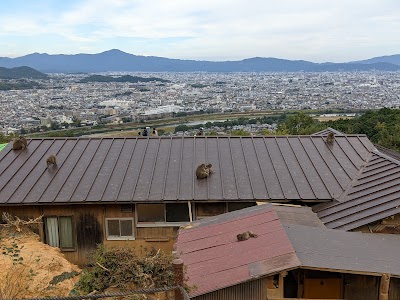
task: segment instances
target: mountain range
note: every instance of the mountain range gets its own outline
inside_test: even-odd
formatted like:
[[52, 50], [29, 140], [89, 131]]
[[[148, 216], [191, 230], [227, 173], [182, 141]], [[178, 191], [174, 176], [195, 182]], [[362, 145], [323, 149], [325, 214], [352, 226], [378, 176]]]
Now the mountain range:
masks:
[[236, 61], [204, 61], [173, 59], [151, 56], [140, 56], [131, 54], [115, 49], [107, 51], [96, 54], [54, 55], [35, 53], [15, 58], [0, 57], [0, 67], [12, 68], [24, 66], [27, 66], [46, 73], [65, 73], [88, 72], [92, 73], [99, 72], [118, 71], [133, 72], [137, 71], [150, 72], [302, 72], [364, 71], [376, 70], [383, 71], [400, 71], [400, 55], [376, 57], [366, 60], [343, 63], [317, 63], [301, 60], [288, 60], [284, 59], [255, 57]]
[[15, 79], [26, 78], [39, 79], [43, 79], [48, 77], [47, 75], [36, 70], [32, 68], [24, 66], [21, 67], [9, 68], [0, 67], [0, 79]]

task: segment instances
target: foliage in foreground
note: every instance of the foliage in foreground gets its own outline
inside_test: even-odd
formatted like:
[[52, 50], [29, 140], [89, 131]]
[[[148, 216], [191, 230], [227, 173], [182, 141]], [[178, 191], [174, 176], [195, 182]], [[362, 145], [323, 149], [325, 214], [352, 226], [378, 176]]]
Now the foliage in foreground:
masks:
[[175, 285], [172, 264], [173, 257], [163, 252], [144, 248], [138, 254], [134, 249], [128, 248], [110, 248], [100, 244], [97, 249], [92, 255], [89, 268], [83, 270], [80, 278], [75, 287], [76, 291], [81, 294], [86, 294], [95, 291], [102, 292], [112, 287], [121, 290], [128, 289], [128, 290], [145, 288], [168, 287]]

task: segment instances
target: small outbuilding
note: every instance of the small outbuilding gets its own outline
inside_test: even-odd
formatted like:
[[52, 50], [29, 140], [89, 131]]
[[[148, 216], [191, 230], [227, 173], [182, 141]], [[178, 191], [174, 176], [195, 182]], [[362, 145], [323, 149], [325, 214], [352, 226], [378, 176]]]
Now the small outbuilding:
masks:
[[[398, 259], [398, 249], [400, 249], [400, 237], [395, 235], [373, 234], [327, 229], [309, 208], [301, 207], [285, 207], [265, 204], [257, 206], [195, 222], [188, 228], [180, 230], [175, 247], [177, 254], [184, 261], [187, 271], [188, 284], [193, 287], [191, 295], [195, 300], [270, 299], [338, 299], [365, 300], [400, 299], [400, 263]], [[253, 232], [258, 237], [239, 242], [236, 235], [247, 231]]]

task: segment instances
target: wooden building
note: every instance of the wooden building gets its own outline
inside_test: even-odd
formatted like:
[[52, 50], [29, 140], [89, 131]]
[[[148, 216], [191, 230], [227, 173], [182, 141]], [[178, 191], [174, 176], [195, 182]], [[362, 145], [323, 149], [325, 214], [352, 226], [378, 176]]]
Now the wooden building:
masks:
[[[44, 217], [44, 225], [39, 231], [43, 241], [62, 250], [70, 261], [80, 264], [85, 264], [87, 254], [99, 244], [155, 247], [171, 251], [179, 226], [190, 222], [255, 205], [259, 202], [295, 203], [305, 205], [342, 203], [354, 186], [354, 182], [366, 168], [377, 166], [371, 158], [376, 155], [386, 158], [364, 135], [336, 135], [333, 144], [326, 144], [326, 134], [310, 136], [224, 137], [176, 137], [120, 138], [58, 138], [30, 139], [25, 150], [12, 150], [12, 142], [0, 152], [0, 212], [7, 212], [22, 218]], [[200, 180], [195, 177], [195, 169], [202, 163], [211, 163], [214, 172], [209, 178]], [[52, 154], [57, 157], [57, 165], [47, 165], [45, 159]], [[394, 207], [389, 214], [382, 214], [382, 219], [398, 212]], [[380, 180], [373, 183], [378, 192]], [[318, 212], [324, 222], [322, 214]]]
[[[400, 264], [397, 253], [400, 246], [400, 237], [395, 235], [371, 234], [327, 229], [309, 209], [301, 207], [278, 207], [268, 204], [257, 206], [195, 222], [187, 229], [180, 229], [175, 248], [186, 267], [189, 286], [193, 286], [191, 297], [196, 300], [224, 300], [271, 299], [275, 300], [290, 299], [338, 299], [367, 300], [400, 299]], [[250, 230], [259, 237], [238, 242], [237, 234]]]

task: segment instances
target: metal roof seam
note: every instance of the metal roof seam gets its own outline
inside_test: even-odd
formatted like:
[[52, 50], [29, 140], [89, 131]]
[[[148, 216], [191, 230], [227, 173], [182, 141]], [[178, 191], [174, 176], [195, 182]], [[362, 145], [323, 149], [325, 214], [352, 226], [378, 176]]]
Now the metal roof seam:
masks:
[[[240, 143], [243, 156], [245, 165], [246, 166], [246, 170], [250, 185], [251, 193], [253, 198], [255, 198], [254, 188], [253, 185], [250, 174], [249, 169], [248, 163], [246, 157], [246, 155], [243, 148], [242, 138], [240, 138]], [[251, 139], [252, 141], [252, 138]]]
[[270, 149], [269, 151], [268, 146], [266, 140], [267, 138], [264, 137], [263, 139], [264, 141], [265, 147], [268, 157], [271, 162], [271, 165], [275, 174], [275, 176], [277, 179], [279, 185], [280, 191], [281, 189], [282, 194], [286, 200], [288, 198], [286, 194], [285, 196], [285, 192], [282, 186], [282, 183], [281, 183], [277, 172], [275, 166], [273, 162], [270, 153]]
[[261, 165], [258, 153], [254, 143], [254, 138], [251, 139], [252, 143], [252, 147], [253, 146], [256, 158], [261, 174], [262, 175], [265, 186], [267, 193], [267, 199], [270, 198], [271, 198], [269, 189], [268, 188], [268, 184], [267, 184], [265, 175], [262, 167], [261, 166]]
[[[99, 170], [96, 174], [93, 179], [92, 184], [88, 190], [86, 195], [84, 199], [84, 201], [86, 201], [94, 185], [93, 183], [95, 182], [99, 174], [99, 172], [102, 168], [108, 154], [112, 146], [112, 142], [111, 142], [104, 157], [104, 158], [101, 163], [99, 168], [97, 169]], [[100, 140], [99, 147], [103, 141], [102, 137]], [[96, 199], [99, 201], [102, 199], [100, 198], [101, 199]]]
[[230, 152], [230, 156], [232, 164], [234, 178], [236, 189], [236, 193], [238, 197], [238, 199], [241, 199], [240, 196], [238, 189], [238, 185], [237, 176], [235, 168], [234, 160], [232, 155], [231, 138], [232, 137], [228, 137], [229, 147]]
[[[39, 145], [35, 147], [35, 148], [31, 153], [30, 151], [28, 155], [25, 159], [25, 160], [19, 168], [15, 170], [14, 174], [10, 177], [8, 181], [4, 183], [2, 187], [0, 187], [0, 193], [3, 189], [8, 183], [15, 175], [19, 170], [23, 164], [25, 164], [28, 159], [32, 156], [37, 147], [41, 144], [43, 140], [39, 143]], [[2, 170], [1, 169], [0, 176], [7, 170], [9, 166], [11, 166], [14, 161], [21, 155], [22, 151], [26, 151], [26, 149], [22, 150], [18, 150], [17, 149], [18, 153], [11, 161], [7, 167]], [[1, 151], [2, 152], [5, 150]], [[14, 151], [13, 149], [12, 151]]]
[[314, 162], [311, 158], [308, 152], [305, 148], [303, 142], [301, 141], [301, 137], [297, 137], [304, 151], [304, 152], [308, 158], [311, 163], [311, 164], [316, 172], [316, 173], [320, 179], [327, 193], [332, 196], [332, 195], [328, 188], [319, 171], [318, 168], [317, 169]]
[[137, 178], [135, 184], [134, 183], [133, 188], [130, 199], [131, 198], [132, 200], [136, 191], [137, 185], [139, 181], [142, 169], [144, 163], [144, 159], [147, 151], [147, 149], [149, 142], [149, 138], [146, 138], [146, 144], [144, 152], [143, 150], [143, 155], [141, 159], [140, 167], [139, 169]]
[[[300, 161], [297, 156], [296, 153], [293, 148], [290, 142], [289, 138], [287, 138], [287, 141], [291, 150], [292, 151], [294, 156], [296, 160], [298, 165], [299, 165], [300, 169], [301, 170], [306, 181], [309, 186], [310, 189], [314, 195], [315, 199], [318, 199], [317, 195], [312, 187], [312, 186], [300, 162]], [[301, 199], [301, 196], [300, 197]]]
[[217, 136], [217, 146], [218, 160], [220, 173], [221, 179], [221, 184], [222, 198], [225, 199], [226, 199], [225, 194], [224, 188], [224, 184], [223, 181], [224, 181], [223, 177], [223, 173], [221, 165], [220, 152], [219, 142], [219, 138]]
[[[50, 186], [54, 179], [59, 173], [60, 172], [58, 171], [57, 171], [51, 179], [43, 190], [41, 194], [39, 196], [36, 201], [36, 203], [40, 202], [40, 200], [43, 196], [47, 190], [49, 186]], [[75, 143], [70, 151], [66, 157], [63, 162], [59, 163], [58, 164], [58, 170], [59, 170], [61, 169], [63, 165], [66, 160], [70, 155], [77, 144], [77, 140], [76, 139]], [[64, 139], [65, 141], [63, 145], [65, 145], [67, 141], [67, 139]], [[59, 148], [62, 149], [62, 148], [63, 147]], [[52, 202], [54, 202], [53, 200]]]
[[[23, 174], [25, 175], [22, 179], [18, 185], [18, 186], [22, 185], [25, 180], [29, 177], [33, 169], [38, 165], [45, 154], [44, 152], [40, 157], [40, 159], [33, 165], [29, 171], [30, 172]], [[15, 188], [15, 189], [9, 196], [5, 203], [7, 204], [8, 202], [12, 197], [15, 193], [17, 191], [18, 187]], [[9, 179], [11, 180], [19, 170], [14, 174], [14, 176]], [[51, 145], [53, 145], [55, 141], [52, 141]], [[39, 177], [36, 177], [36, 181], [37, 181]], [[43, 141], [40, 143], [41, 144]], [[46, 170], [45, 168], [44, 171]], [[44, 173], [43, 171], [42, 174]], [[32, 154], [33, 156], [33, 153]]]
[[373, 155], [371, 152], [367, 158], [366, 158], [364, 163], [360, 168], [356, 175], [352, 178], [342, 193], [338, 198], [339, 201], [341, 202], [345, 202], [346, 197], [348, 197], [348, 191], [349, 193], [352, 188], [354, 183], [355, 184], [356, 183], [360, 175], [361, 176], [363, 174], [364, 170], [368, 165], [369, 159], [374, 156]]
[[[344, 136], [347, 141], [350, 145], [360, 158], [361, 160], [365, 161], [365, 160], [361, 155], [356, 149], [353, 144], [349, 140], [349, 136], [345, 136], [347, 135]], [[368, 149], [360, 139], [359, 136], [356, 136], [357, 138], [363, 146], [367, 151], [368, 152], [370, 153], [371, 151], [372, 150]]]
[[[35, 185], [34, 183], [22, 199], [21, 202], [21, 203], [25, 203], [24, 202], [26, 198], [30, 193], [34, 187]], [[37, 177], [37, 179], [36, 184], [40, 179], [43, 174], [44, 174], [47, 169], [48, 168], [44, 169], [41, 175]], [[66, 143], [66, 139], [65, 139], [62, 146], [60, 148], [56, 153], [55, 155], [57, 156], [59, 153], [59, 152], [65, 144]], [[56, 175], [58, 171], [58, 170], [58, 167], [55, 173]]]
[[[383, 176], [378, 179], [372, 180], [368, 182], [355, 186], [353, 186], [354, 191], [350, 191], [348, 194], [348, 196], [352, 195], [359, 192], [364, 191], [377, 186], [381, 184], [387, 183], [391, 181], [393, 179], [387, 179], [389, 177], [395, 175], [400, 175], [400, 167], [397, 171], [397, 172], [387, 175]], [[356, 189], [356, 187], [361, 187], [358, 189]], [[380, 182], [376, 182], [379, 180], [381, 180]]]
[[[124, 146], [126, 142], [126, 138], [125, 137], [123, 143], [119, 152], [112, 168], [109, 175], [107, 180], [105, 184], [104, 185], [103, 191], [100, 196], [100, 200], [101, 202], [107, 189], [109, 183], [114, 172], [115, 168], [118, 163], [120, 156], [123, 150]], [[113, 144], [115, 140], [113, 138]], [[86, 173], [86, 170], [85, 171]]]
[[[353, 185], [353, 188], [357, 188], [357, 187], [372, 183], [381, 178], [392, 176], [392, 175], [397, 174], [400, 172], [400, 166], [393, 166], [389, 168], [387, 168], [377, 173], [371, 174], [367, 176], [363, 176], [358, 179], [357, 183]], [[384, 175], [382, 176], [383, 173], [387, 173], [388, 171], [389, 173], [388, 175]], [[373, 178], [371, 177], [377, 176], [378, 174], [379, 178]]]
[[[182, 170], [183, 159], [184, 147], [184, 138], [182, 137], [181, 147], [180, 160], [178, 176], [177, 188], [176, 199], [177, 201], [180, 197], [181, 184]], [[158, 156], [158, 151], [157, 154]], [[149, 190], [150, 192], [150, 189]]]
[[[296, 190], [296, 192], [300, 199], [303, 199], [300, 192], [299, 193], [299, 189], [296, 185], [296, 183], [293, 176], [291, 172], [291, 168], [288, 167], [287, 161], [284, 156], [280, 146], [278, 142], [278, 139], [275, 137], [276, 144], [280, 154], [283, 160], [284, 164], [286, 167], [287, 171]], [[287, 137], [286, 138], [287, 140]]]
[[[133, 154], [137, 144], [137, 139], [133, 140], [135, 141], [134, 146], [133, 144], [132, 150], [129, 156], [129, 163], [125, 164], [126, 166], [125, 170], [124, 170], [122, 179], [119, 185], [119, 187], [118, 191], [116, 195], [115, 201], [118, 201], [119, 197], [124, 181], [126, 177], [127, 172], [132, 161]], [[87, 197], [88, 196], [84, 197], [87, 198]], [[93, 186], [93, 183], [92, 184]]]
[[168, 151], [168, 158], [165, 170], [164, 176], [164, 180], [163, 185], [161, 198], [164, 199], [165, 195], [166, 184], [167, 178], [169, 167], [170, 162], [171, 158], [172, 142], [172, 138], [170, 138], [170, 145]]
[[[84, 148], [80, 154], [73, 167], [71, 172], [67, 175], [61, 187], [55, 196], [53, 202], [56, 202], [56, 200], [61, 191], [62, 191], [65, 184], [66, 183], [73, 172], [73, 171], [81, 158], [83, 154], [87, 148], [90, 142], [90, 139], [86, 144]], [[79, 143], [79, 140], [78, 141]]]
[[[321, 152], [316, 145], [313, 138], [311, 138], [312, 143], [314, 146], [316, 150], [320, 156], [322, 160], [325, 164], [328, 169], [338, 184], [341, 188], [342, 190], [342, 194], [345, 187], [338, 179], [335, 175], [328, 163], [324, 157], [321, 153]], [[351, 179], [347, 173], [346, 174], [348, 178]], [[334, 156], [331, 151], [329, 152]], [[339, 164], [342, 169], [343, 169], [340, 164]], [[333, 194], [332, 196], [334, 196]], [[325, 144], [325, 141], [324, 142]], [[340, 198], [340, 195], [339, 196]]]
[[158, 138], [158, 146], [156, 152], [155, 159], [154, 157], [153, 165], [150, 178], [151, 178], [150, 181], [149, 187], [148, 187], [146, 195], [146, 200], [148, 200], [150, 198], [151, 188], [153, 184], [154, 175], [156, 167], [156, 165], [158, 158], [161, 146], [161, 140], [162, 139]]
[[68, 202], [70, 201], [78, 186], [85, 174], [90, 165], [90, 163], [93, 159], [94, 158], [97, 151], [101, 143], [101, 141], [96, 148], [96, 151], [94, 151], [90, 160], [90, 161], [82, 174], [80, 179], [75, 186], [75, 188], [74, 188], [68, 201]]

